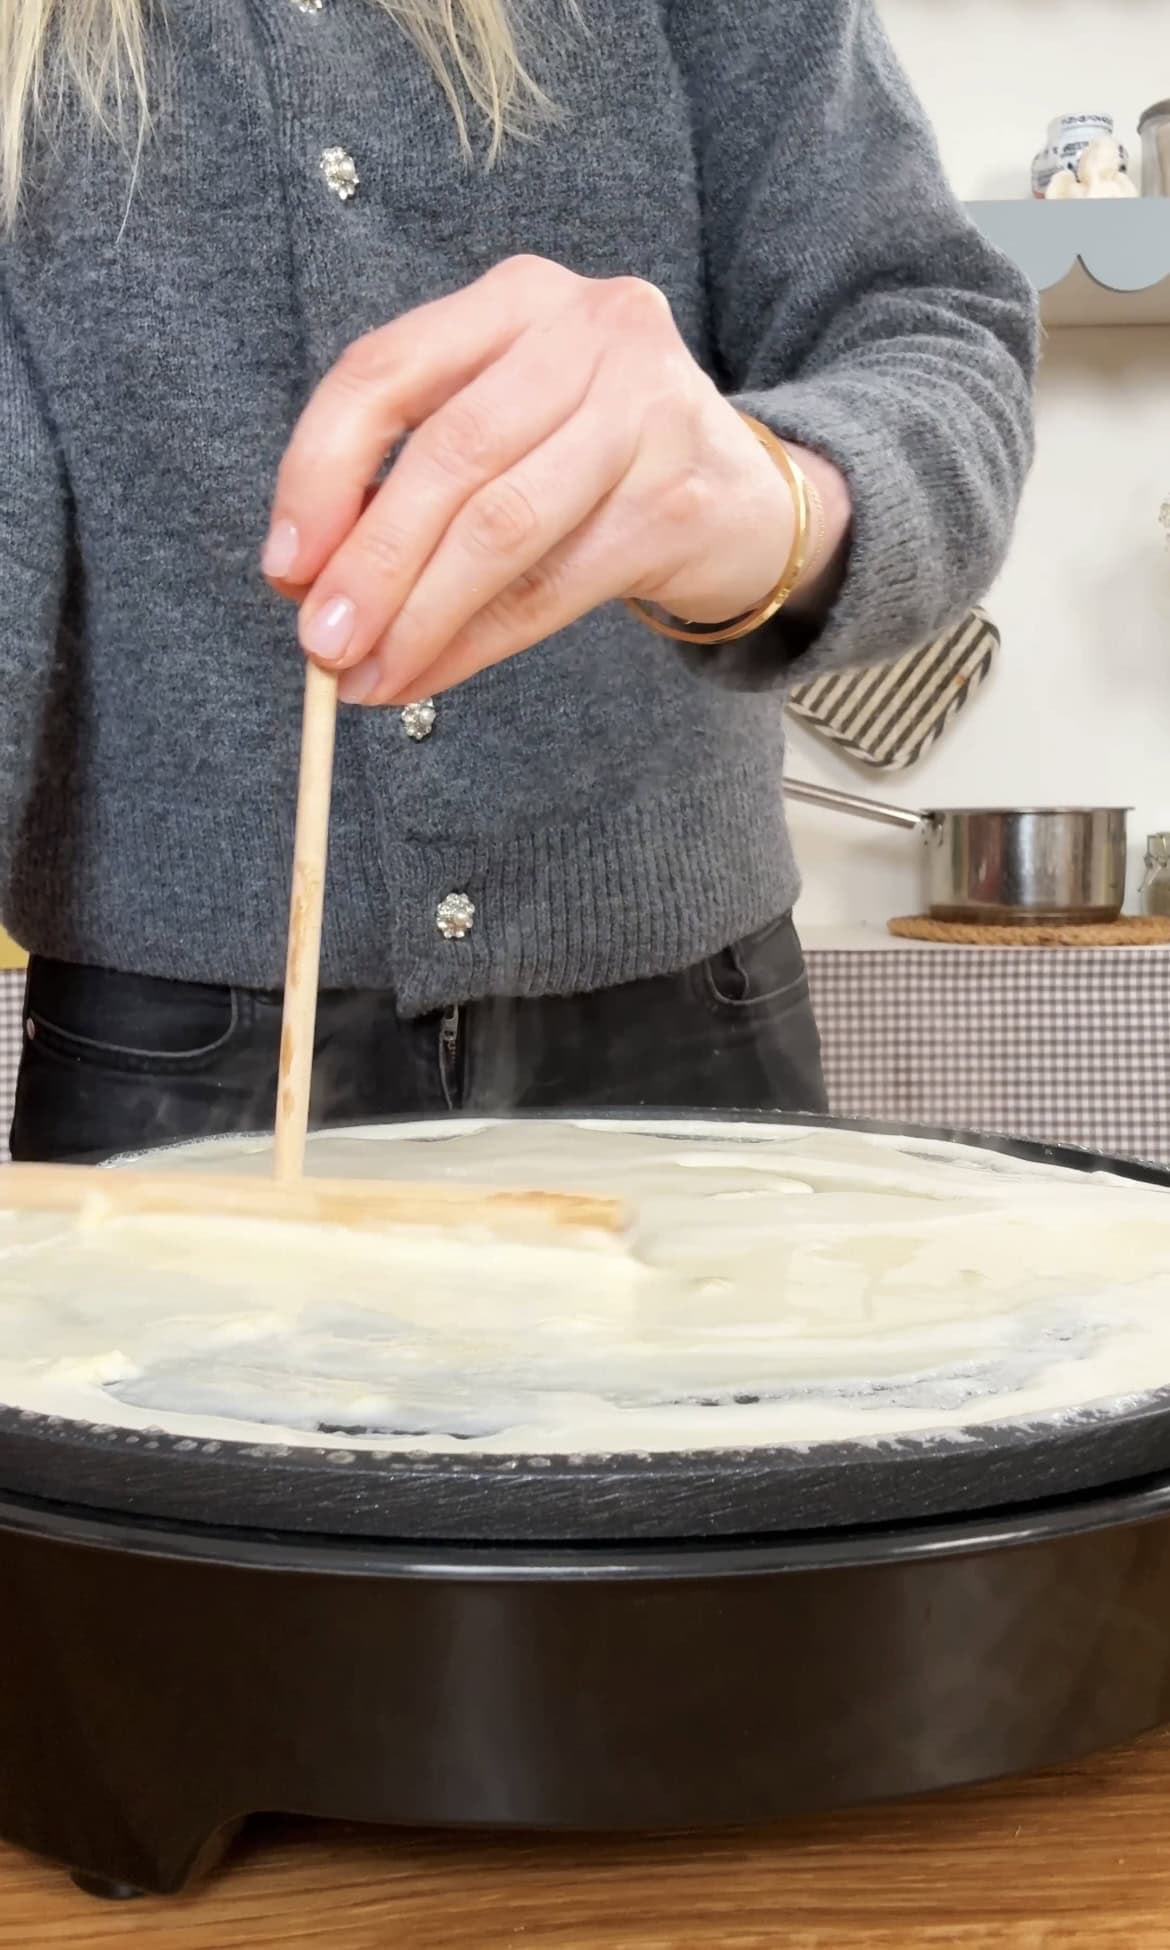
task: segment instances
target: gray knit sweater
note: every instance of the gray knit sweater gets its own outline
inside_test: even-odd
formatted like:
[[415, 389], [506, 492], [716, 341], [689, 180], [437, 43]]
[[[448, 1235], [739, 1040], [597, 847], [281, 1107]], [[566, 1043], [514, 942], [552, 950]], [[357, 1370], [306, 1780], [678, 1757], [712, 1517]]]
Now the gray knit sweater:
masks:
[[[783, 694], [790, 676], [911, 648], [984, 591], [1002, 559], [1029, 456], [1034, 307], [1021, 278], [977, 235], [945, 187], [931, 134], [878, 25], [872, 0], [584, 0], [585, 29], [544, 55], [541, 72], [566, 114], [539, 142], [514, 143], [493, 171], [466, 166], [435, 81], [391, 18], [362, 0], [172, 0], [158, 37], [157, 116], [131, 196], [127, 158], [86, 132], [43, 146], [18, 232], [0, 247], [0, 885], [4, 922], [31, 951], [138, 973], [270, 987], [282, 980], [302, 674], [292, 612], [261, 582], [257, 559], [279, 456], [308, 392], [356, 334], [469, 281], [507, 254], [535, 251], [589, 274], [639, 273], [664, 289], [693, 351], [728, 393], [783, 435], [825, 452], [850, 478], [856, 517], [847, 583], [814, 642], [778, 625], [726, 654], [676, 652], [615, 606], [440, 698], [432, 734], [412, 739], [397, 711], [342, 713], [322, 979], [395, 990], [405, 1014], [492, 993], [572, 992], [682, 967], [790, 907], [798, 884], [781, 805]], [[333, 145], [350, 152], [361, 179], [352, 201], [332, 194], [319, 159]], [[435, 913], [451, 892], [475, 902], [471, 933], [446, 940]]]

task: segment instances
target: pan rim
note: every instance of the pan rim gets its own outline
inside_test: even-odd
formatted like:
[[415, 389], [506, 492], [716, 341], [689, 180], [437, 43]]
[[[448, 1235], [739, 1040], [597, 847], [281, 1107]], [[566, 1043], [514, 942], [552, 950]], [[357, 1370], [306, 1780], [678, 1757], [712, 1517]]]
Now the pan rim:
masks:
[[[1078, 1495], [1170, 1468], [1170, 1381], [1142, 1395], [1102, 1401], [1029, 1422], [985, 1422], [967, 1428], [815, 1446], [617, 1453], [582, 1456], [327, 1449], [246, 1438], [235, 1442], [86, 1422], [0, 1404], [0, 1491], [98, 1510], [210, 1525], [227, 1520], [234, 1527], [447, 1543], [628, 1542], [851, 1528], [885, 1522], [922, 1520], [1019, 1503], [1018, 1482]], [[946, 1142], [1089, 1172], [1102, 1171], [1170, 1190], [1170, 1169], [1150, 1162], [986, 1132], [799, 1113], [697, 1109], [526, 1112], [526, 1121], [778, 1124]], [[389, 1127], [430, 1121], [402, 1115], [379, 1121]]]

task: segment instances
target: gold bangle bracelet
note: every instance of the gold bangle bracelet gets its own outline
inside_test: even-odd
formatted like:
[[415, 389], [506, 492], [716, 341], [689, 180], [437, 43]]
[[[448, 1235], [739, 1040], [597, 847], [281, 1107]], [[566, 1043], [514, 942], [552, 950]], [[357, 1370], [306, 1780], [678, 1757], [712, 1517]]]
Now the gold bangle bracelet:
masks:
[[705, 625], [662, 619], [650, 604], [638, 598], [627, 598], [627, 607], [648, 627], [659, 635], [677, 641], [714, 645], [735, 642], [759, 630], [785, 606], [803, 577], [808, 563], [812, 516], [813, 492], [805, 474], [783, 443], [768, 427], [748, 414], [740, 415], [782, 472], [792, 494], [795, 518], [794, 537], [782, 576], [770, 595], [750, 611], [726, 624]]
[[815, 581], [825, 566], [824, 560], [828, 535], [827, 523], [822, 499], [813, 481], [806, 475], [806, 489], [810, 507], [811, 541], [802, 578], [810, 583]]

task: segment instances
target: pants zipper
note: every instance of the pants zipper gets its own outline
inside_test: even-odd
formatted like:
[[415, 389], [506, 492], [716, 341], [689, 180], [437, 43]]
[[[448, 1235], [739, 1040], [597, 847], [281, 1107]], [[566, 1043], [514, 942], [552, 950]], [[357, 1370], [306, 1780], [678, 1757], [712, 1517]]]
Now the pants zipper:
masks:
[[443, 1013], [440, 1024], [440, 1069], [442, 1085], [448, 1108], [453, 1110], [458, 1108], [458, 1072], [462, 1013], [459, 1005], [453, 1005]]

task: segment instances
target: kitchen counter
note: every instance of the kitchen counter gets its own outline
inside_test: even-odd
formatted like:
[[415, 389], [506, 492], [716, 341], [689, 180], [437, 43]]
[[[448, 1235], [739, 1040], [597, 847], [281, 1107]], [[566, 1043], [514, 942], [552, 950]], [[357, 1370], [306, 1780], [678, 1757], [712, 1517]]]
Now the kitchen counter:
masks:
[[1024, 1781], [730, 1837], [641, 1842], [451, 1839], [270, 1822], [248, 1833], [213, 1881], [188, 1898], [107, 1905], [82, 1897], [57, 1870], [0, 1848], [0, 1950], [76, 1950], [131, 1942], [157, 1950], [428, 1950], [831, 1950], [1167, 1950], [1170, 1940], [1170, 1733], [1152, 1736], [1137, 1747]]

